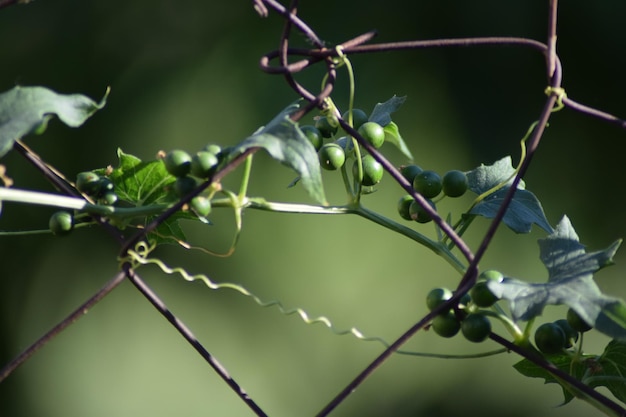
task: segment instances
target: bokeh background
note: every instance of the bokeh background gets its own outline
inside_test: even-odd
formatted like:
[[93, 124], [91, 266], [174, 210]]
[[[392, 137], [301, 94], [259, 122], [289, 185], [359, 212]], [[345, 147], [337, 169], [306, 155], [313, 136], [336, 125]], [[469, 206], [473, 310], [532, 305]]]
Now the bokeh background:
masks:
[[[19, 85], [43, 85], [65, 93], [84, 93], [99, 101], [108, 85], [113, 88], [106, 107], [78, 130], [53, 121], [44, 136], [25, 139], [44, 159], [71, 178], [81, 171], [116, 164], [116, 148], [149, 160], [160, 150], [180, 148], [195, 152], [207, 143], [236, 144], [296, 98], [280, 76], [265, 75], [257, 68], [260, 56], [276, 47], [282, 26], [276, 15], [261, 20], [249, 3], [187, 0], [125, 1], [42, 0], [0, 10], [0, 91]], [[443, 260], [405, 238], [357, 218], [342, 216], [307, 216], [248, 211], [236, 253], [227, 259], [171, 247], [156, 254], [172, 265], [207, 274], [216, 281], [241, 283], [265, 300], [279, 299], [288, 307], [302, 307], [312, 315], [327, 315], [341, 330], [356, 326], [364, 333], [393, 340], [425, 313], [424, 296], [433, 286], [455, 287], [459, 277]], [[252, 414], [178, 334], [128, 282], [123, 284], [0, 385], [0, 416], [247, 416]], [[356, 105], [368, 111], [395, 94], [409, 97], [394, 118], [420, 166], [444, 172], [450, 169], [468, 170], [508, 155], [519, 157], [519, 140], [539, 114], [545, 97], [544, 61], [533, 51], [509, 48], [454, 49], [353, 56], [357, 80]], [[380, 345], [332, 335], [322, 326], [307, 326], [294, 316], [286, 317], [227, 290], [215, 292], [147, 267], [139, 272], [270, 416], [313, 416], [382, 350]], [[337, 409], [335, 416], [453, 416], [476, 412], [483, 416], [592, 416], [598, 412], [580, 401], [561, 407], [560, 388], [518, 375], [511, 367], [519, 358], [506, 354], [485, 359], [445, 360], [395, 355]], [[0, 237], [0, 361], [3, 365], [80, 304], [116, 273], [118, 247], [102, 229], [82, 229], [63, 239], [48, 235]], [[552, 225], [566, 213], [589, 250], [599, 250], [626, 234], [624, 192], [626, 131], [567, 109], [554, 116], [525, 182], [540, 199]], [[399, 1], [374, 2], [321, 0], [301, 3], [300, 14], [331, 45], [375, 28], [380, 41], [502, 35], [546, 39], [547, 1]], [[626, 3], [618, 0], [587, 1], [573, 0], [560, 4], [559, 51], [564, 67], [564, 85], [571, 98], [625, 117]], [[540, 281], [546, 278], [535, 241], [545, 235], [540, 229], [521, 237], [502, 227], [480, 267], [499, 269], [509, 275]], [[250, 193], [280, 201], [311, 202], [301, 188], [287, 188], [294, 174], [261, 154], [255, 160]], [[227, 250], [234, 232], [232, 212], [215, 210], [212, 226], [187, 225], [189, 241], [217, 251]], [[6, 203], [0, 218], [0, 230], [45, 229], [51, 209]], [[474, 346], [459, 336], [448, 341], [423, 331], [405, 349], [455, 354], [479, 352], [497, 348], [490, 342]], [[18, 187], [54, 192], [36, 171], [12, 152], [1, 160]], [[363, 198], [367, 206], [393, 218], [401, 189], [386, 177], [375, 194]], [[598, 284], [609, 293], [626, 298], [624, 252], [617, 252], [616, 265], [597, 274]], [[324, 173], [326, 192], [334, 204], [345, 202], [339, 175]], [[335, 100], [339, 106], [347, 105], [347, 75], [341, 70]], [[600, 353], [608, 340], [597, 334], [584, 340], [587, 351]], [[313, 90], [321, 83], [319, 69], [300, 74], [299, 80]], [[475, 248], [488, 223], [479, 219], [466, 239]], [[394, 148], [384, 146], [383, 151], [397, 164], [406, 162]], [[458, 214], [470, 201], [462, 200], [441, 208]], [[563, 317], [564, 308], [547, 308], [544, 320]], [[239, 171], [224, 180], [227, 186], [238, 187]]]

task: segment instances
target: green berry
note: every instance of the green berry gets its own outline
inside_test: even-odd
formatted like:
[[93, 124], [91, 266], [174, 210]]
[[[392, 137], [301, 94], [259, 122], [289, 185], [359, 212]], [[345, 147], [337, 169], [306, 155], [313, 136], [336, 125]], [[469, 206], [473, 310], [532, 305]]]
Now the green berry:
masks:
[[413, 184], [415, 177], [422, 172], [423, 172], [423, 169], [417, 165], [413, 164], [409, 164], [411, 165], [405, 165], [400, 167], [400, 171], [401, 173], [407, 181], [411, 184]]
[[555, 354], [562, 351], [566, 344], [566, 336], [561, 327], [554, 323], [544, 323], [535, 330], [535, 344], [540, 351], [546, 354]]
[[561, 319], [553, 322], [560, 327], [563, 331], [565, 335], [565, 343], [564, 347], [569, 348], [573, 346], [573, 345], [578, 339], [579, 334], [568, 322], [566, 319]]
[[99, 180], [99, 189], [97, 193], [98, 196], [102, 196], [107, 193], [113, 192], [115, 187], [113, 181], [108, 177], [101, 177]]
[[100, 176], [92, 172], [82, 172], [77, 175], [76, 184], [76, 188], [82, 193], [84, 193], [90, 196], [95, 196], [99, 192], [100, 188]]
[[442, 188], [442, 180], [440, 176], [435, 172], [430, 170], [426, 170], [416, 175], [413, 182], [413, 186], [414, 190], [420, 193], [426, 198], [433, 198], [437, 196], [441, 192]]
[[579, 332], [585, 332], [589, 331], [592, 327], [583, 320], [573, 309], [569, 308], [566, 315], [566, 318], [571, 327], [575, 330]]
[[325, 138], [329, 138], [333, 136], [337, 132], [338, 128], [337, 126], [332, 126], [327, 117], [322, 116], [317, 119], [315, 123], [315, 127], [320, 131], [321, 135]]
[[118, 200], [118, 196], [115, 192], [111, 191], [108, 191], [101, 195], [98, 200], [98, 204], [111, 206], [115, 204]]
[[486, 270], [482, 272], [481, 273], [478, 278], [480, 280], [486, 280], [484, 281], [492, 280], [498, 282], [502, 282], [503, 278], [504, 280], [504, 276], [500, 271], [494, 270]]
[[191, 209], [199, 216], [204, 217], [208, 216], [210, 214], [212, 206], [211, 207], [211, 202], [207, 197], [203, 196], [197, 196], [192, 198], [190, 202]]
[[313, 146], [317, 152], [323, 144], [323, 138], [321, 133], [319, 129], [312, 125], [305, 125], [300, 127], [301, 130]]
[[190, 173], [191, 165], [191, 156], [186, 152], [182, 150], [174, 150], [165, 155], [163, 160], [166, 170], [172, 175], [178, 177], [183, 177]]
[[[361, 158], [362, 164], [363, 176], [361, 184], [365, 186], [372, 186], [376, 184], [381, 181], [384, 171], [383, 166], [379, 162], [374, 159], [372, 155], [366, 155]], [[358, 165], [356, 161], [355, 161], [352, 168], [353, 176], [356, 178], [358, 174]]]
[[[409, 207], [409, 211], [411, 218], [419, 223], [427, 223], [432, 220], [431, 216], [427, 213], [417, 201], [412, 201]], [[435, 204], [431, 200], [427, 199], [427, 201], [432, 208], [436, 209]]]
[[336, 170], [342, 167], [345, 162], [346, 157], [344, 149], [340, 146], [334, 143], [330, 143], [322, 146], [318, 154], [320, 163], [322, 167], [327, 170]]
[[453, 312], [448, 312], [443, 314], [438, 315], [432, 320], [431, 327], [438, 335], [442, 337], [449, 338], [455, 336], [459, 331], [461, 325]]
[[430, 312], [451, 298], [453, 294], [449, 289], [445, 288], [433, 288], [427, 295], [426, 300], [426, 304]]
[[[353, 109], [352, 112], [352, 124], [353, 128], [358, 130], [360, 126], [367, 122], [368, 121], [368, 117], [366, 113], [362, 110], [360, 109]], [[348, 115], [349, 115], [349, 111], [347, 111], [343, 114], [342, 118], [347, 121], [349, 120]]]
[[385, 140], [385, 133], [383, 127], [377, 123], [373, 122], [367, 122], [358, 127], [358, 133], [369, 143], [375, 148], [380, 148], [383, 144]]
[[205, 151], [213, 154], [214, 155], [219, 155], [221, 152], [222, 151], [221, 146], [220, 146], [216, 144], [208, 144], [203, 147], [202, 151]]
[[453, 197], [459, 197], [463, 195], [467, 191], [468, 187], [468, 180], [467, 176], [464, 172], [456, 170], [452, 170], [443, 175], [442, 184], [443, 191], [446, 196]]
[[398, 212], [400, 216], [401, 217], [406, 220], [413, 220], [409, 211], [409, 208], [411, 204], [414, 200], [412, 196], [407, 194], [402, 197], [398, 200], [397, 207]]
[[485, 308], [493, 305], [498, 301], [498, 297], [495, 296], [488, 287], [487, 281], [478, 281], [470, 291], [470, 295], [473, 302], [476, 306]]
[[215, 171], [218, 165], [219, 161], [216, 155], [207, 151], [200, 151], [193, 155], [192, 160], [191, 158], [190, 173], [194, 176], [201, 178], [209, 178]]
[[469, 314], [461, 323], [461, 331], [466, 339], [472, 342], [478, 343], [486, 340], [491, 332], [491, 323], [488, 317], [483, 314]]
[[53, 234], [60, 236], [69, 234], [72, 230], [74, 225], [74, 220], [72, 214], [66, 211], [60, 211], [53, 213], [49, 220], [49, 227]]
[[187, 176], [183, 177], [178, 177], [174, 183], [174, 190], [175, 194], [179, 197], [183, 197], [193, 191], [197, 185], [196, 181], [194, 178]]

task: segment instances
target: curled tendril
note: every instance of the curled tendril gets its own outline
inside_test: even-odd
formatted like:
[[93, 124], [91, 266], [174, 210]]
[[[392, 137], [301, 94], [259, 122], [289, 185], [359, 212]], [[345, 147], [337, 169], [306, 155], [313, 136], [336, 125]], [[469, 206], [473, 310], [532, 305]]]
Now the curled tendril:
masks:
[[552, 112], [556, 112], [560, 110], [565, 107], [564, 102], [563, 104], [563, 99], [567, 98], [567, 94], [564, 88], [560, 87], [554, 87], [548, 86], [544, 91], [547, 96], [554, 95], [557, 97], [556, 106], [552, 110]]
[[[386, 348], [391, 345], [380, 337], [365, 336], [361, 331], [354, 327], [342, 330], [335, 327], [329, 318], [322, 316], [312, 318], [306, 311], [300, 308], [287, 309], [280, 301], [274, 300], [265, 302], [244, 287], [240, 285], [232, 283], [215, 283], [205, 275], [201, 274], [191, 275], [182, 268], [171, 268], [159, 259], [145, 257], [155, 248], [144, 242], [140, 242], [135, 247], [136, 250], [129, 250], [124, 261], [130, 262], [133, 268], [143, 265], [153, 264], [160, 268], [163, 272], [169, 275], [177, 274], [181, 276], [188, 282], [199, 280], [203, 281], [209, 289], [215, 290], [226, 289], [230, 289], [250, 298], [261, 307], [269, 307], [276, 306], [281, 314], [287, 316], [297, 314], [305, 324], [322, 324], [328, 328], [333, 334], [340, 336], [350, 334], [360, 341], [371, 342], [377, 342]], [[477, 358], [494, 355], [505, 352], [505, 348], [496, 350], [469, 355], [451, 355], [398, 350], [395, 353], [405, 355], [448, 359], [463, 358]]]

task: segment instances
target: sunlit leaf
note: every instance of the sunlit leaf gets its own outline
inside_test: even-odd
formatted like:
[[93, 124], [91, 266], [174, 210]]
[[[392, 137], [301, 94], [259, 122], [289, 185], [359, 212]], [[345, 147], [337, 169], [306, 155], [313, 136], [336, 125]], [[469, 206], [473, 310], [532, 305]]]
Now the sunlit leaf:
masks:
[[105, 106], [108, 91], [98, 104], [86, 96], [78, 94], [63, 95], [43, 87], [28, 87], [16, 86], [10, 90], [0, 94], [0, 158], [12, 148], [14, 141], [30, 133], [42, 134], [45, 130], [50, 117], [56, 116], [69, 127], [77, 127], [81, 125], [94, 113]]
[[264, 149], [276, 160], [296, 171], [299, 176], [299, 182], [316, 202], [326, 205], [326, 201], [322, 183], [321, 170], [317, 153], [311, 143], [297, 125], [288, 117], [299, 108], [299, 103], [294, 103], [285, 109], [266, 126], [260, 129], [231, 150], [229, 158], [236, 156], [251, 148], [259, 147]]
[[[512, 166], [510, 157], [506, 157], [489, 166], [482, 165], [467, 173], [469, 189], [479, 195], [487, 192], [504, 183], [504, 185], [486, 196], [471, 208], [470, 214], [482, 216], [486, 218], [494, 218], [500, 209], [510, 188], [515, 170]], [[517, 233], [527, 233], [531, 231], [532, 224], [536, 224], [547, 232], [552, 233], [553, 229], [547, 220], [540, 202], [532, 192], [524, 189], [524, 182], [521, 181], [502, 220], [510, 229]]]
[[621, 243], [617, 241], [604, 250], [588, 253], [585, 250], [567, 217], [563, 217], [553, 234], [539, 241], [540, 251], [540, 258], [548, 270], [548, 281], [544, 283], [530, 283], [507, 277], [502, 282], [489, 281], [488, 286], [495, 295], [509, 301], [512, 315], [515, 320], [528, 320], [541, 314], [546, 305], [568, 305], [586, 322], [592, 325], [598, 330], [616, 339], [626, 339], [626, 307], [623, 301], [603, 294], [593, 279], [593, 274], [600, 269], [613, 263], [612, 259]]

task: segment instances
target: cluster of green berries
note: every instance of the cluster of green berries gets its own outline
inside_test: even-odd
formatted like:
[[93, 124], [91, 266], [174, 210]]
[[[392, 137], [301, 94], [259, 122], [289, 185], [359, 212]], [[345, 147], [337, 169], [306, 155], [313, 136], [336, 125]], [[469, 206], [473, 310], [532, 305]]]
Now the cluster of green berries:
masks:
[[560, 319], [553, 322], [545, 323], [541, 325], [536, 329], [534, 337], [536, 346], [543, 354], [556, 354], [561, 352], [566, 349], [572, 348], [577, 341], [580, 333], [589, 331], [592, 327], [585, 322], [575, 311], [570, 308], [567, 312], [566, 319]]
[[[334, 137], [338, 131], [338, 126], [333, 124], [329, 117], [321, 117], [316, 120], [315, 125], [305, 125], [300, 127], [302, 131], [314, 147], [318, 153], [320, 164], [323, 169], [332, 171], [341, 169], [354, 152], [352, 137], [343, 136], [331, 142], [324, 143], [324, 139], [329, 139]], [[375, 122], [368, 121], [368, 116], [362, 109], [352, 109], [352, 125], [367, 142], [377, 149], [384, 145], [385, 137], [384, 127]], [[382, 166], [372, 155], [366, 154], [361, 157], [362, 175], [361, 184], [365, 186], [373, 186], [380, 182], [383, 176], [384, 170]], [[358, 177], [358, 164], [355, 160], [351, 170], [354, 177]], [[345, 113], [342, 117], [347, 121], [349, 114]]]
[[[78, 191], [92, 198], [97, 204], [104, 205], [116, 205], [119, 196], [115, 193], [114, 184], [111, 179], [106, 176], [102, 176], [90, 171], [80, 172], [77, 176], [75, 185]], [[49, 220], [49, 227], [53, 234], [58, 235], [66, 235], [74, 229], [75, 222], [73, 214], [67, 211], [59, 211], [52, 214]]]
[[[192, 155], [183, 150], [173, 150], [169, 152], [164, 156], [163, 161], [165, 167], [169, 174], [176, 178], [173, 188], [175, 194], [179, 197], [183, 197], [195, 189], [198, 184], [197, 179], [206, 179], [211, 177], [216, 171], [224, 152], [218, 145], [211, 144], [206, 146], [201, 150]], [[198, 215], [202, 217], [208, 216], [211, 211], [211, 204], [210, 199], [205, 196], [196, 196], [190, 200], [190, 208]]]
[[[448, 338], [455, 336], [460, 331], [467, 340], [477, 343], [486, 340], [491, 332], [491, 323], [488, 316], [481, 312], [481, 308], [490, 307], [499, 300], [489, 289], [486, 284], [488, 280], [500, 280], [504, 278], [500, 272], [493, 270], [483, 272], [474, 287], [460, 299], [459, 303], [453, 308], [436, 316], [431, 323], [431, 327], [438, 335]], [[427, 293], [426, 304], [431, 311], [438, 307], [452, 298], [453, 292], [446, 288], [436, 288]]]
[[[424, 197], [433, 209], [437, 209], [432, 199], [438, 196], [443, 192], [443, 195], [454, 198], [463, 196], [468, 189], [468, 180], [467, 176], [464, 172], [457, 170], [452, 170], [445, 173], [442, 178], [437, 172], [430, 170], [423, 170], [420, 166], [413, 164], [401, 166], [400, 171], [406, 180], [413, 185], [413, 189]], [[420, 223], [426, 223], [432, 220], [429, 214], [415, 201], [411, 195], [408, 194], [403, 196], [398, 200], [397, 209], [400, 216], [405, 220], [416, 221]]]

